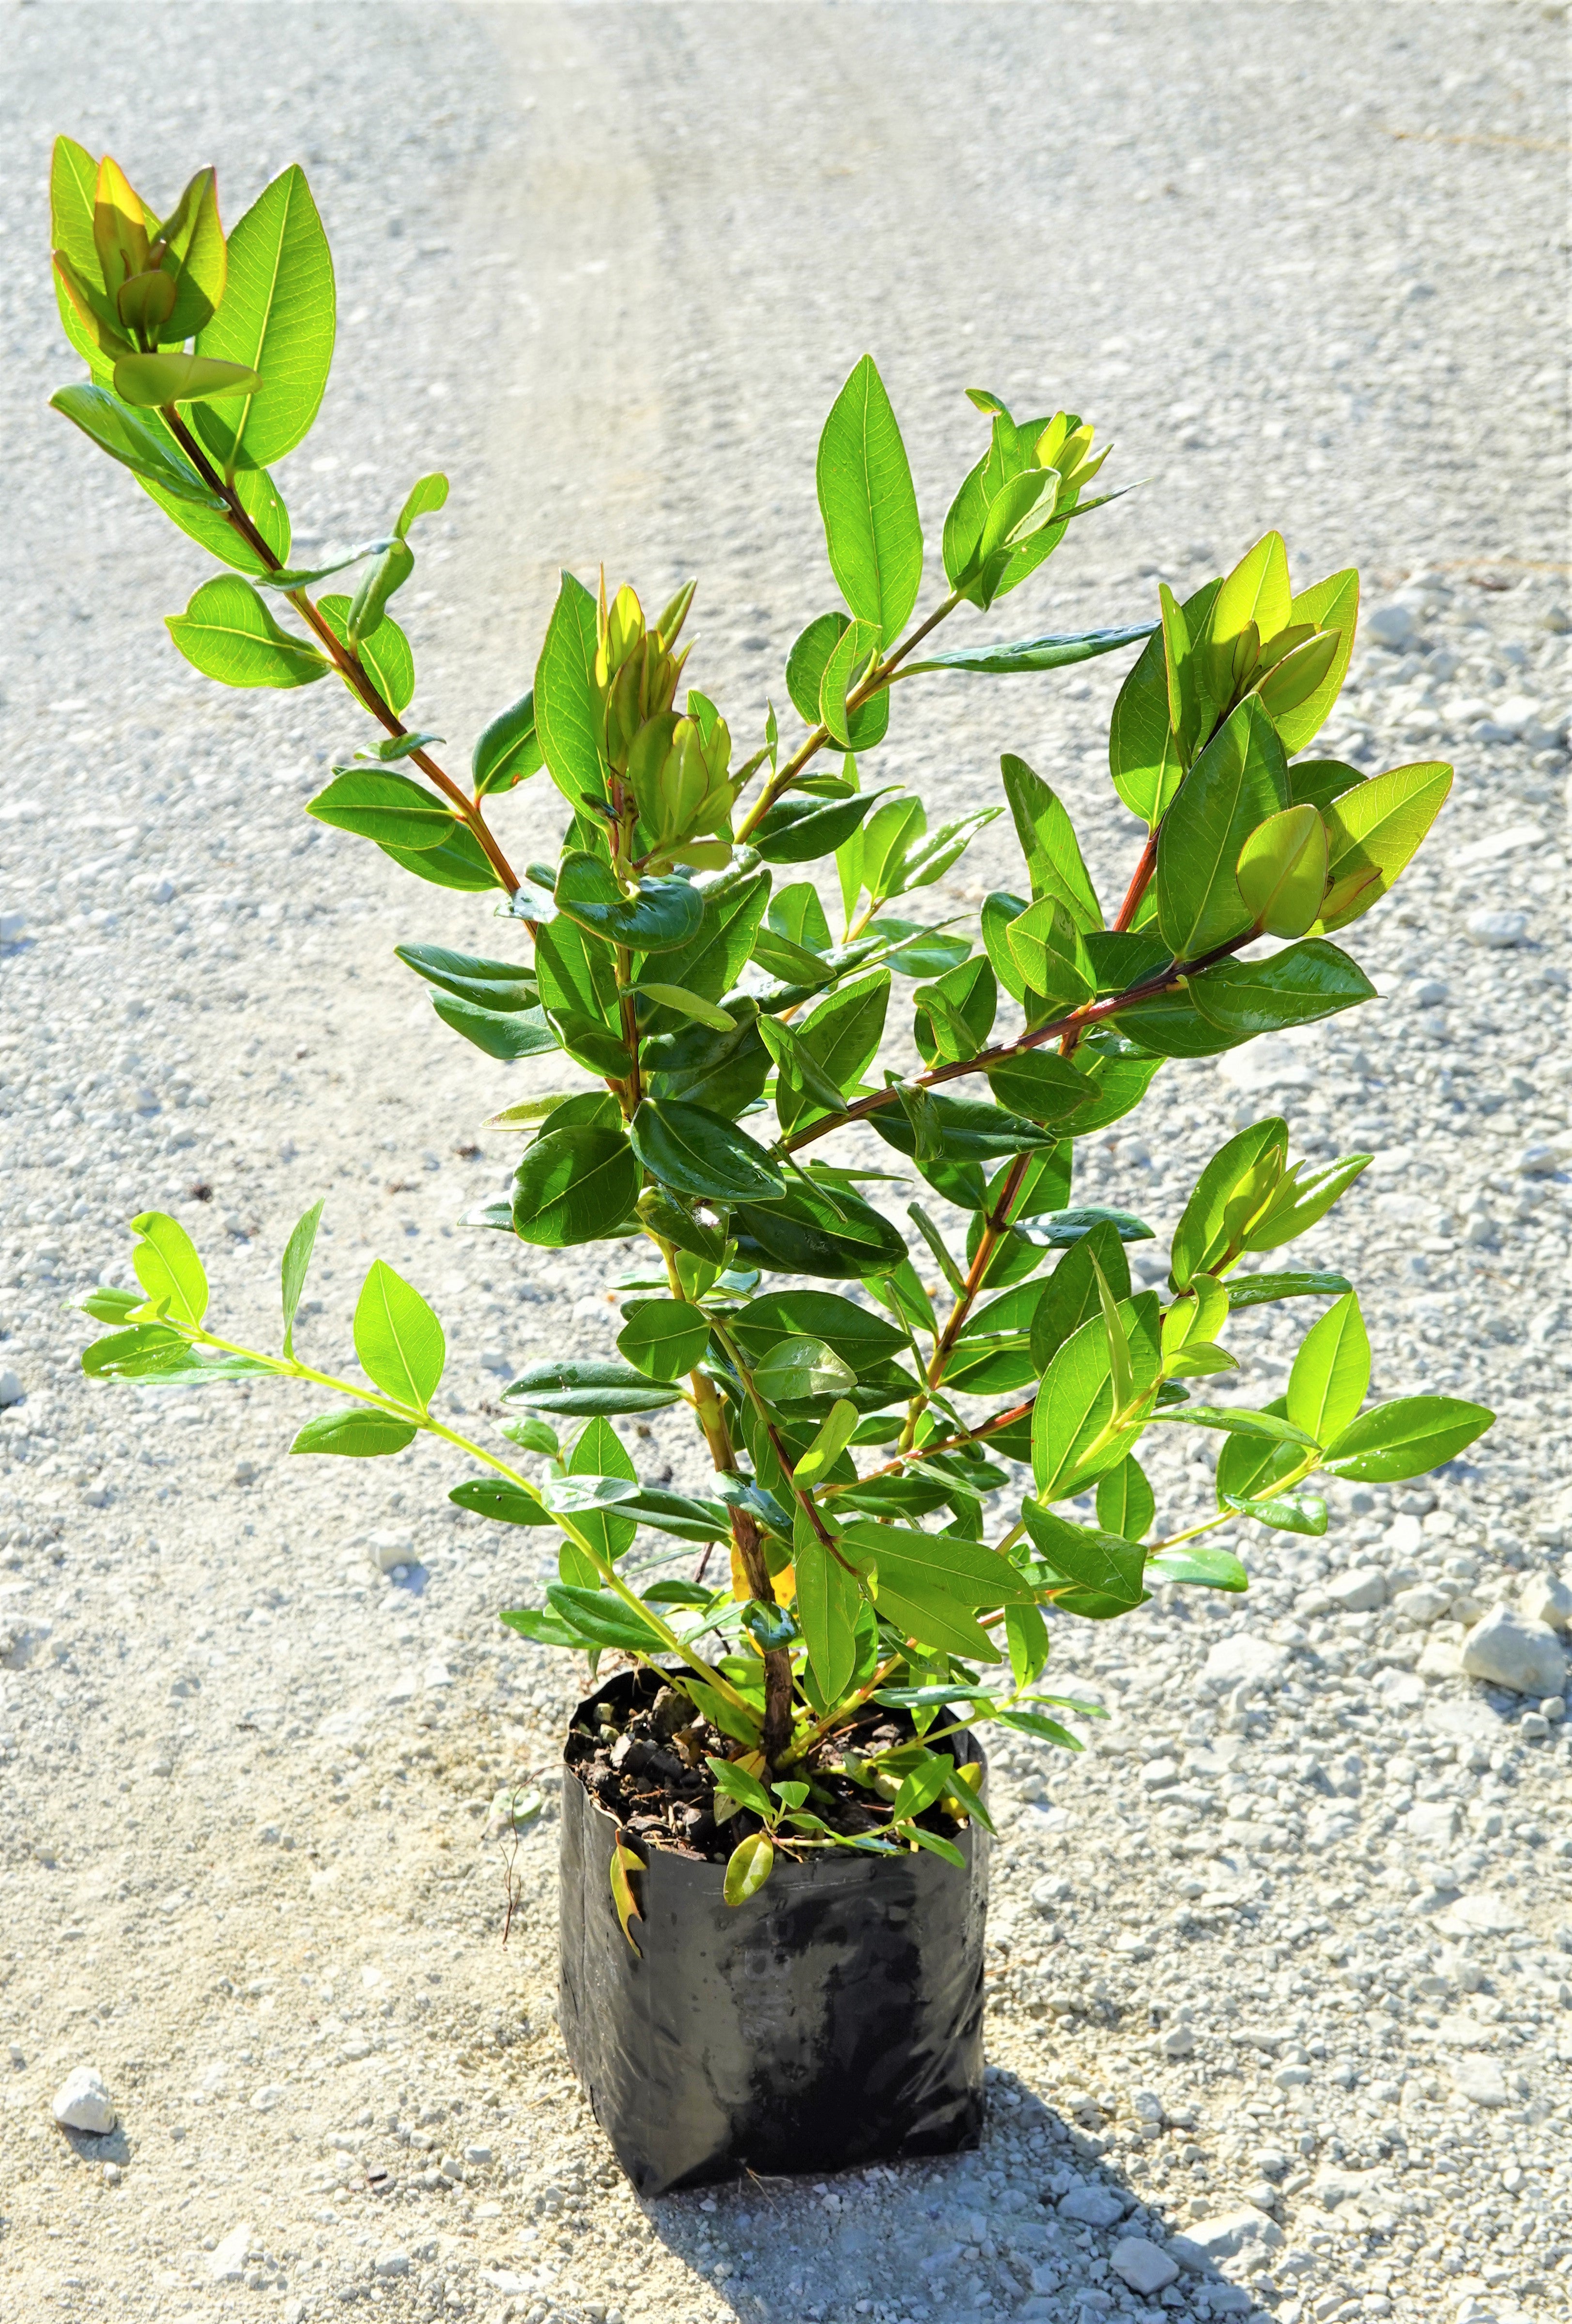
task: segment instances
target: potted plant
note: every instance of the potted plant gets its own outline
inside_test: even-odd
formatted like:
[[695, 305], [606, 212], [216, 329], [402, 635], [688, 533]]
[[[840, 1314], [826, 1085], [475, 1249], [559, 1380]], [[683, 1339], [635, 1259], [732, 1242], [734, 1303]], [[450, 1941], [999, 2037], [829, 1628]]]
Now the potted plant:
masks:
[[[969, 390], [988, 438], [950, 505], [925, 614], [923, 536], [901, 433], [872, 358], [855, 364], [823, 428], [817, 474], [830, 568], [844, 602], [801, 629], [784, 673], [801, 736], [783, 741], [773, 707], [746, 751], [686, 670], [691, 585], [651, 620], [633, 591], [563, 577], [530, 691], [492, 720], [458, 780], [411, 715], [415, 659], [392, 607], [447, 481], [416, 480], [388, 530], [323, 565], [291, 563], [289, 512], [271, 469], [311, 427], [334, 346], [333, 268], [304, 176], [286, 170], [225, 238], [209, 169], [157, 220], [115, 165], [60, 139], [51, 184], [61, 321], [90, 375], [51, 401], [224, 567], [167, 625], [189, 661], [232, 687], [342, 683], [372, 726], [307, 810], [428, 882], [491, 897], [502, 927], [475, 957], [416, 941], [397, 947], [448, 1026], [500, 1063], [552, 1055], [556, 1086], [495, 1117], [522, 1141], [511, 1198], [474, 1219], [532, 1250], [605, 1240], [627, 1269], [615, 1351], [533, 1366], [505, 1389], [499, 1442], [469, 1440], [439, 1414], [443, 1330], [418, 1289], [377, 1260], [354, 1313], [361, 1379], [328, 1377], [298, 1355], [292, 1334], [322, 1204], [288, 1239], [278, 1351], [242, 1347], [211, 1326], [200, 1259], [172, 1217], [134, 1218], [136, 1290], [99, 1288], [84, 1305], [111, 1330], [83, 1353], [92, 1377], [189, 1382], [276, 1376], [323, 1392], [292, 1452], [375, 1459], [434, 1434], [468, 1470], [449, 1498], [486, 1519], [556, 1534], [560, 1578], [501, 1618], [525, 1641], [587, 1655], [592, 1685], [567, 1735], [562, 1884], [563, 2032], [618, 2157], [643, 2191], [740, 2168], [810, 2170], [967, 2141], [979, 2122], [985, 1722], [1076, 1748], [1045, 1676], [1056, 1625], [1133, 1613], [1159, 1585], [1244, 1590], [1244, 1567], [1206, 1535], [1237, 1523], [1320, 1534], [1315, 1474], [1392, 1480], [1452, 1458], [1490, 1423], [1481, 1406], [1429, 1396], [1364, 1407], [1372, 1361], [1356, 1296], [1342, 1276], [1271, 1259], [1323, 1218], [1370, 1157], [1306, 1172], [1277, 1117], [1244, 1128], [1208, 1162], [1173, 1229], [1167, 1290], [1133, 1284], [1127, 1249], [1154, 1231], [1125, 1211], [1074, 1201], [1075, 1144], [1134, 1110], [1169, 1058], [1208, 1056], [1373, 997], [1337, 936], [1393, 885], [1447, 798], [1451, 770], [1427, 762], [1376, 775], [1309, 754], [1349, 666], [1358, 600], [1352, 571], [1296, 592], [1275, 531], [1225, 575], [1140, 625], [996, 641], [985, 617], [1103, 503], [1092, 428], [1066, 411], [1017, 420], [995, 395]], [[1112, 917], [1096, 896], [1064, 803], [1022, 759], [1003, 760], [1003, 805], [931, 825], [917, 795], [878, 781], [879, 747], [925, 672], [1040, 673], [1132, 652], [1109, 732], [1113, 783], [1148, 832]], [[1217, 1393], [1231, 1313], [1290, 1298], [1314, 1312], [1283, 1395], [1258, 1408]], [[990, 894], [976, 925], [933, 927], [905, 913], [1006, 807], [1021, 849], [1018, 891]], [[1154, 1429], [1218, 1431], [1216, 1512], [1161, 1536], [1138, 1447]], [[682, 1403], [708, 1448], [710, 1490], [679, 1494], [641, 1478], [616, 1420]], [[562, 795], [560, 846], [516, 868], [511, 795], [526, 781]]]

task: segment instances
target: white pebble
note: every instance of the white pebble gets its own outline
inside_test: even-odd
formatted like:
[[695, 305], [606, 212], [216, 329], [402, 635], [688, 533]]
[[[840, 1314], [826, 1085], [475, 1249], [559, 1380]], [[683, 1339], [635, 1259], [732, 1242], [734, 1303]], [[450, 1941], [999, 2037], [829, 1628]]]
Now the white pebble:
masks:
[[1324, 1584], [1326, 1593], [1340, 1609], [1349, 1612], [1362, 1612], [1373, 1610], [1385, 1603], [1387, 1585], [1384, 1574], [1375, 1568], [1357, 1568], [1331, 1577]]
[[1542, 1622], [1527, 1620], [1508, 1608], [1493, 1608], [1468, 1635], [1464, 1643], [1462, 1665], [1465, 1674], [1537, 1698], [1561, 1693], [1566, 1679], [1566, 1655], [1557, 1633]]
[[1468, 935], [1475, 943], [1487, 948], [1511, 948], [1524, 943], [1528, 929], [1528, 917], [1526, 912], [1484, 908], [1468, 913], [1466, 925]]
[[116, 2113], [106, 2085], [97, 2067], [85, 2066], [73, 2069], [56, 2094], [51, 2105], [55, 2119], [62, 2127], [103, 2135], [116, 2127]]
[[1116, 2243], [1110, 2253], [1110, 2265], [1131, 2290], [1142, 2296], [1152, 2296], [1174, 2282], [1179, 2273], [1179, 2266], [1161, 2248], [1145, 2238], [1129, 2236]]
[[244, 2277], [247, 2254], [250, 2246], [252, 2229], [249, 2222], [242, 2222], [218, 2243], [208, 2257], [208, 2265], [209, 2274], [217, 2282], [238, 2282]]

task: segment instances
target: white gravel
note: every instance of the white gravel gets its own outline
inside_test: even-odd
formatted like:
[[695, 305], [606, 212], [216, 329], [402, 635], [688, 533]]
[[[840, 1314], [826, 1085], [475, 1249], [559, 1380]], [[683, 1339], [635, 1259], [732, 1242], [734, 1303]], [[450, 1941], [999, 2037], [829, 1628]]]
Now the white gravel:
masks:
[[[1566, 2312], [1572, 2240], [1572, 1821], [1560, 1698], [1509, 1692], [1461, 1674], [1465, 1637], [1499, 1602], [1532, 1624], [1549, 1673], [1571, 1549], [1561, 25], [1554, 9], [7, 6], [1, 374], [12, 580], [0, 810], [0, 2316], [606, 2319], [605, 2324], [1392, 2316], [1416, 2324], [1522, 2324]], [[1100, 1690], [1112, 1715], [1075, 1761], [1010, 1748], [995, 1763], [1003, 1834], [991, 1924], [991, 2112], [974, 2156], [825, 2183], [761, 2184], [637, 2203], [578, 2102], [553, 2027], [556, 1739], [575, 1681], [494, 1623], [533, 1581], [532, 1540], [458, 1517], [423, 1452], [381, 1467], [290, 1464], [301, 1404], [242, 1388], [200, 1402], [177, 1391], [88, 1390], [66, 1302], [127, 1258], [123, 1222], [149, 1203], [201, 1233], [225, 1315], [265, 1331], [277, 1250], [317, 1194], [329, 1197], [302, 1346], [344, 1360], [350, 1293], [379, 1251], [436, 1299], [455, 1351], [448, 1388], [473, 1419], [512, 1366], [605, 1343], [604, 1257], [522, 1253], [455, 1224], [509, 1167], [497, 1103], [548, 1084], [532, 1065], [510, 1078], [438, 1026], [390, 945], [398, 936], [485, 945], [489, 922], [466, 899], [420, 890], [298, 812], [330, 752], [355, 733], [326, 696], [237, 697], [208, 687], [165, 643], [158, 618], [183, 603], [202, 562], [87, 446], [42, 410], [69, 375], [41, 259], [47, 138], [65, 126], [122, 158], [152, 193], [216, 159], [232, 219], [263, 179], [298, 155], [335, 239], [341, 356], [320, 428], [286, 478], [301, 549], [363, 536], [439, 463], [455, 480], [407, 600], [419, 642], [422, 720], [463, 744], [529, 672], [559, 562], [630, 570], [650, 600], [695, 567], [705, 615], [698, 658], [735, 730], [757, 719], [788, 643], [827, 597], [811, 452], [830, 397], [872, 344], [902, 414], [934, 536], [980, 429], [960, 388], [1068, 401], [1120, 438], [1119, 478], [1152, 481], [1093, 522], [991, 632], [1125, 619], [1281, 524], [1307, 578], [1353, 558], [1364, 568], [1368, 614], [1336, 728], [1326, 738], [1366, 766], [1447, 755], [1458, 762], [1454, 804], [1413, 875], [1355, 932], [1384, 1001], [1299, 1041], [1259, 1042], [1224, 1069], [1170, 1066], [1140, 1122], [1084, 1158], [1081, 1183], [1170, 1225], [1197, 1164], [1236, 1121], [1282, 1106], [1303, 1149], [1376, 1151], [1375, 1166], [1305, 1257], [1345, 1265], [1362, 1285], [1382, 1390], [1480, 1396], [1502, 1420], [1466, 1463], [1411, 1489], [1348, 1490], [1324, 1544], [1244, 1543], [1256, 1587], [1245, 1601], [1165, 1597], [1107, 1628], [1065, 1627], [1059, 1674]], [[944, 682], [903, 715], [879, 769], [971, 805], [1007, 745], [1067, 789], [1106, 890], [1132, 846], [1103, 775], [1101, 737], [1117, 671], [1061, 681]], [[100, 2139], [51, 2117], [73, 2068], [97, 2064], [120, 2125]], [[1289, 1314], [1241, 1320], [1234, 1341], [1269, 1388], [1297, 1331]], [[936, 905], [973, 903], [1011, 875], [991, 832]], [[1204, 1511], [1201, 1446], [1162, 1472], [1176, 1520]], [[694, 1450], [664, 1427], [643, 1451], [697, 1482]], [[510, 1830], [499, 1787], [532, 1789], [545, 1812]], [[539, 786], [506, 826], [534, 850]], [[505, 1859], [520, 1892], [502, 1951]]]

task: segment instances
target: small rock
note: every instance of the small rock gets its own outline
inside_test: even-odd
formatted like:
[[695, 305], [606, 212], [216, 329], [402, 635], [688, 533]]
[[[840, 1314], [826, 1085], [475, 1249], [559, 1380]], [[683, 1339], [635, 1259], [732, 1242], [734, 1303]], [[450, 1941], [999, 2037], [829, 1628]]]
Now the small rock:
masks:
[[485, 2144], [468, 2144], [464, 2149], [464, 2160], [467, 2164], [482, 2167], [489, 2167], [494, 2160], [494, 2150]]
[[391, 1572], [397, 1565], [410, 1565], [416, 1562], [411, 1538], [407, 1535], [380, 1529], [371, 1535], [368, 1546], [371, 1560], [376, 1570], [384, 1573]]
[[1188, 2024], [1179, 2024], [1164, 2031], [1159, 2038], [1158, 2048], [1164, 2057], [1171, 2061], [1179, 2061], [1193, 2055], [1196, 2046], [1196, 2035]]
[[1456, 1837], [1457, 1830], [1457, 1810], [1451, 1802], [1419, 1803], [1408, 1812], [1407, 1821], [1409, 1831], [1415, 1840], [1428, 1846], [1448, 1846]]
[[217, 2245], [208, 2260], [208, 2273], [217, 2282], [239, 2282], [244, 2278], [252, 2230], [249, 2223], [241, 2223]]
[[1525, 912], [1484, 908], [1468, 913], [1466, 923], [1466, 930], [1474, 943], [1487, 948], [1510, 948], [1521, 945], [1527, 936], [1528, 917]]
[[1179, 2273], [1179, 2266], [1160, 2246], [1142, 2237], [1127, 2236], [1116, 2243], [1110, 2253], [1110, 2265], [1131, 2290], [1142, 2296], [1155, 2295], [1175, 2281]]
[[1434, 978], [1415, 978], [1409, 986], [1409, 996], [1414, 1004], [1421, 1008], [1444, 1006], [1449, 997], [1449, 990], [1445, 982]]
[[1274, 2220], [1252, 2207], [1197, 2223], [1184, 2234], [1170, 2238], [1170, 2253], [1185, 2268], [1194, 2273], [1207, 2273], [1221, 2261], [1238, 2258], [1244, 2254], [1274, 2248], [1283, 2242], [1283, 2232]]
[[1177, 1762], [1169, 1757], [1161, 1757], [1145, 1763], [1141, 1772], [1140, 1780], [1142, 1785], [1149, 1790], [1164, 1788], [1179, 1781], [1179, 1770]]
[[253, 2093], [250, 2102], [253, 2108], [260, 2113], [273, 2110], [282, 2103], [286, 2094], [284, 2087], [276, 2085], [264, 2085]]
[[1410, 608], [1395, 601], [1374, 607], [1365, 617], [1364, 627], [1366, 636], [1383, 645], [1396, 649], [1407, 644], [1417, 634], [1418, 623]]
[[117, 2116], [106, 2085], [97, 2068], [86, 2066], [72, 2070], [57, 2092], [51, 2104], [55, 2119], [62, 2127], [101, 2135], [114, 2129]]
[[1084, 2183], [1072, 2188], [1059, 2199], [1057, 2208], [1061, 2216], [1076, 2222], [1101, 2228], [1111, 2227], [1123, 2218], [1130, 2203], [1125, 2196], [1106, 2184]]
[[1509, 2104], [1509, 2094], [1500, 2065], [1488, 2057], [1465, 2056], [1455, 2060], [1451, 2068], [1453, 2082], [1459, 2094], [1475, 2104], [1490, 2109]]
[[1401, 1590], [1392, 1598], [1392, 1608], [1401, 1619], [1417, 1628], [1427, 1628], [1440, 1618], [1450, 1606], [1454, 1593], [1450, 1591], [1429, 1584], [1421, 1583]]
[[1209, 1650], [1202, 1672], [1203, 1681], [1215, 1687], [1231, 1687], [1242, 1683], [1268, 1686], [1280, 1680], [1287, 1665], [1286, 1650], [1252, 1634], [1243, 1633], [1216, 1641]]
[[1529, 1146], [1521, 1156], [1517, 1167], [1521, 1176], [1548, 1177], [1557, 1176], [1565, 1167], [1567, 1157], [1565, 1145], [1560, 1142], [1548, 1143], [1542, 1142]]
[[1497, 1607], [1485, 1615], [1464, 1641], [1462, 1665], [1465, 1674], [1538, 1698], [1562, 1692], [1566, 1677], [1567, 1657], [1557, 1633], [1542, 1622], [1527, 1620], [1508, 1608]]
[[26, 924], [24, 913], [19, 910], [0, 911], [0, 943], [18, 942], [23, 936]]
[[402, 2278], [410, 2274], [411, 2268], [411, 2256], [402, 2250], [389, 2248], [376, 2255], [373, 2263], [375, 2274], [380, 2279]]
[[1363, 1612], [1373, 1610], [1384, 1603], [1387, 1596], [1387, 1579], [1377, 1568], [1355, 1568], [1331, 1577], [1323, 1585], [1327, 1594], [1339, 1609], [1349, 1612]]
[[[1519, 1608], [1527, 1622], [1547, 1626], [1563, 1633], [1572, 1628], [1572, 1589], [1564, 1582], [1552, 1576], [1541, 1574], [1531, 1578], [1522, 1594]], [[0, 1398], [4, 1393], [4, 1382], [0, 1379]]]
[[0, 1371], [0, 1409], [23, 1403], [26, 1393], [23, 1383], [14, 1370], [7, 1369]]

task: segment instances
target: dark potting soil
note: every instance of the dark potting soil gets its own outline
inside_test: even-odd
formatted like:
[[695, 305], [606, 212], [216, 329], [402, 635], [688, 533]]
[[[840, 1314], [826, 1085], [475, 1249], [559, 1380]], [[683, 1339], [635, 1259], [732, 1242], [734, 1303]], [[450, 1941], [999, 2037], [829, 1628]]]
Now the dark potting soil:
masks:
[[[566, 1762], [598, 1804], [640, 1840], [698, 1860], [724, 1864], [741, 1839], [762, 1828], [759, 1819], [742, 1808], [718, 1825], [715, 1817], [716, 1787], [707, 1759], [734, 1757], [737, 1746], [698, 1714], [688, 1699], [644, 1667], [634, 1677], [634, 1708], [623, 1727], [607, 1722], [593, 1729], [580, 1719], [569, 1732]], [[888, 1823], [887, 1805], [835, 1768], [847, 1752], [862, 1756], [910, 1743], [916, 1734], [908, 1714], [869, 1705], [860, 1718], [823, 1740], [787, 1774], [814, 1786], [805, 1806], [835, 1831], [847, 1838], [882, 1831]], [[921, 1827], [954, 1840], [957, 1827], [938, 1804], [917, 1819]], [[975, 1754], [969, 1737], [951, 1737], [944, 1746], [961, 1766]]]

